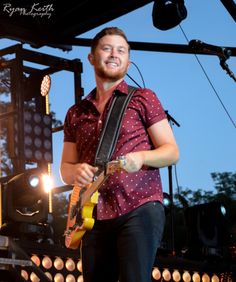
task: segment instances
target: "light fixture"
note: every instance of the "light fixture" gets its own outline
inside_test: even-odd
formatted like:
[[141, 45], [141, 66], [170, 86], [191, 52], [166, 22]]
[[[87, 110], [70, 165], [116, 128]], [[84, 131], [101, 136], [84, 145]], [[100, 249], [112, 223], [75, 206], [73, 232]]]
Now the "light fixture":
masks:
[[184, 0], [155, 0], [154, 2], [152, 14], [153, 24], [157, 29], [163, 30], [167, 30], [172, 28], [178, 25], [183, 20], [187, 17], [187, 10], [184, 4]]
[[24, 89], [24, 101], [28, 101], [36, 97], [45, 96], [43, 97], [47, 96], [50, 90], [51, 84], [51, 78], [49, 75], [38, 72], [36, 72], [31, 74], [27, 77], [25, 77], [24, 82], [25, 82]]
[[6, 217], [5, 219], [7, 223], [12, 222], [20, 222], [37, 224], [46, 222], [48, 217], [48, 194], [45, 192], [43, 182], [41, 176], [41, 172], [38, 168], [36, 169], [30, 169], [13, 177], [5, 184], [4, 191]]
[[[158, 267], [159, 266], [154, 266], [152, 272], [152, 276], [153, 280], [151, 281], [166, 281], [181, 282], [202, 282], [217, 282], [221, 281], [221, 276], [225, 274], [224, 273], [220, 274], [211, 273], [207, 273], [204, 271], [199, 272], [186, 269], [186, 265], [181, 266], [180, 269], [173, 268], [173, 265], [168, 266], [170, 267], [166, 266]], [[226, 280], [227, 278], [231, 278], [226, 276]], [[228, 281], [232, 281], [234, 280], [230, 280]]]
[[[51, 281], [60, 282], [66, 281], [70, 282], [74, 282], [78, 281], [83, 282], [83, 276], [80, 269], [78, 267], [68, 268], [67, 269], [66, 265], [76, 265], [81, 264], [81, 259], [74, 257], [64, 257], [60, 256], [48, 255], [33, 254], [31, 257], [31, 261], [33, 261], [37, 266]], [[41, 281], [35, 272], [23, 266], [20, 272], [21, 273], [21, 277], [28, 281]]]
[[222, 259], [227, 256], [229, 251], [227, 246], [229, 237], [228, 230], [228, 221], [226, 215], [226, 208], [222, 203], [218, 202], [211, 202], [209, 203], [201, 204], [189, 207], [185, 210], [185, 218], [188, 235], [188, 252], [185, 254], [189, 257], [199, 259], [216, 257], [214, 258]]
[[25, 160], [28, 162], [34, 162], [38, 163], [41, 162], [52, 163], [53, 159], [52, 146], [52, 120], [51, 115], [44, 114], [37, 112], [28, 110], [24, 112], [24, 150]]
[[51, 77], [49, 75], [45, 75], [42, 80], [41, 83], [40, 88], [40, 92], [42, 96], [47, 96], [50, 90], [51, 84]]
[[163, 204], [166, 209], [169, 209], [171, 206], [171, 199], [169, 194], [165, 192], [163, 194]]

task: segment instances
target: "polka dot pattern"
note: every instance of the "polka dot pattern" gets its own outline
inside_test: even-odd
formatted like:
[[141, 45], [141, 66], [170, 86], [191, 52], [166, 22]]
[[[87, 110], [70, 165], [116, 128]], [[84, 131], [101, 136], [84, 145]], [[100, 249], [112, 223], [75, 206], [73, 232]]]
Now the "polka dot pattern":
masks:
[[[97, 206], [97, 219], [105, 219], [114, 218], [126, 213], [148, 201], [157, 200], [162, 202], [163, 198], [161, 181], [159, 171], [159, 169], [144, 166], [139, 172], [135, 173], [117, 172], [109, 176], [106, 182], [100, 189], [100, 194]], [[155, 93], [148, 89], [138, 89], [134, 94], [128, 106], [122, 122], [120, 133], [112, 159], [115, 159], [130, 152], [144, 150], [149, 150], [153, 148], [152, 144], [147, 133], [147, 129], [153, 124], [167, 117], [166, 116], [162, 106]], [[79, 162], [86, 162], [93, 164], [97, 146], [104, 121], [112, 99], [107, 103], [105, 112], [101, 116], [94, 105], [95, 91], [92, 91], [86, 98], [70, 108], [67, 113], [64, 125], [64, 141], [76, 143], [79, 156]], [[128, 94], [128, 85], [123, 81], [117, 87], [115, 93], [121, 92]]]

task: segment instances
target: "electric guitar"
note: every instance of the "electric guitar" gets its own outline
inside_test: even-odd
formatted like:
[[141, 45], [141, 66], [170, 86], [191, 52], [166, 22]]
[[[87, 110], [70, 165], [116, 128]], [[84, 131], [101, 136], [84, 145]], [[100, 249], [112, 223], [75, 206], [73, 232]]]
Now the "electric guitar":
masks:
[[78, 186], [74, 186], [70, 198], [68, 211], [68, 215], [66, 227], [66, 231], [64, 232], [65, 238], [65, 247], [72, 249], [77, 249], [79, 246], [82, 238], [86, 231], [92, 229], [95, 221], [93, 217], [93, 210], [98, 201], [99, 192], [98, 191], [109, 175], [117, 171], [119, 171], [124, 167], [126, 162], [124, 157], [122, 157], [117, 160], [112, 161], [107, 163], [103, 171], [99, 173], [98, 177], [95, 177], [93, 182], [87, 186], [82, 188]]

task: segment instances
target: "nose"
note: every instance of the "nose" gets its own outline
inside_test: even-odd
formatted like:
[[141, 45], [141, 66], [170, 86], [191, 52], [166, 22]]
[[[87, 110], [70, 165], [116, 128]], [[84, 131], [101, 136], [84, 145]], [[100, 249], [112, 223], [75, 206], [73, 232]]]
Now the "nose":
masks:
[[117, 50], [114, 48], [112, 48], [110, 54], [111, 57], [113, 58], [117, 57]]

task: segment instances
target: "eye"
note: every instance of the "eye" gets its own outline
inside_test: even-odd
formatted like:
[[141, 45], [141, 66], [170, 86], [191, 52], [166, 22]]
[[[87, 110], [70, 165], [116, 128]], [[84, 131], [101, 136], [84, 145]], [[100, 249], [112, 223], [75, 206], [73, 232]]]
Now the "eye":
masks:
[[120, 54], [125, 54], [126, 53], [126, 49], [124, 48], [119, 48], [118, 51]]
[[113, 48], [110, 46], [103, 46], [102, 50], [105, 51], [109, 51]]

